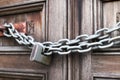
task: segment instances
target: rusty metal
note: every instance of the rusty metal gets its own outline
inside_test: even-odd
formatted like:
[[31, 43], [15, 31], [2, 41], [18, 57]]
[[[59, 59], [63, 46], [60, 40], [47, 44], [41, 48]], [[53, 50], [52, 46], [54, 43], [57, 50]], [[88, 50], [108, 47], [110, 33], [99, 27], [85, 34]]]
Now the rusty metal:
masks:
[[[26, 22], [18, 22], [20, 23], [15, 23], [13, 24], [15, 28], [18, 32], [24, 33], [28, 33], [27, 32], [26, 28], [27, 30]], [[7, 28], [2, 25], [0, 25], [0, 36], [4, 36], [3, 33]]]

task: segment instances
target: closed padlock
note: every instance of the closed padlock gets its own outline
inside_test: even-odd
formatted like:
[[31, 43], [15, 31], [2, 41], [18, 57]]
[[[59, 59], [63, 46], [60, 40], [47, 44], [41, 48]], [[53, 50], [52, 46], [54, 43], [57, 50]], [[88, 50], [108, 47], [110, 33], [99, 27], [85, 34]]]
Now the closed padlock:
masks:
[[51, 61], [51, 56], [46, 56], [42, 54], [44, 49], [42, 44], [41, 43], [37, 43], [33, 46], [32, 51], [30, 57], [31, 62], [32, 61], [39, 62], [46, 65], [49, 65]]

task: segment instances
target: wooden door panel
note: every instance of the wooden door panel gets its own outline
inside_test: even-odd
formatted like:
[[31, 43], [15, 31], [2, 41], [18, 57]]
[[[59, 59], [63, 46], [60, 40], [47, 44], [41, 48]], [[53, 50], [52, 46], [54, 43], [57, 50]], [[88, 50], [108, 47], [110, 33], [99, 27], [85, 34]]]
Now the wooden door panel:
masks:
[[[30, 26], [33, 24], [30, 24], [27, 28], [27, 34], [32, 36], [34, 37], [36, 41], [40, 41], [40, 42], [48, 40], [52, 41], [58, 41], [58, 39], [65, 38], [67, 37], [68, 33], [68, 12], [67, 8], [68, 10], [67, 4], [68, 6], [68, 1], [66, 0], [0, 0], [0, 24], [4, 24], [6, 22], [12, 22], [14, 23], [23, 21], [27, 21], [31, 23], [33, 23], [34, 26]], [[13, 39], [12, 38], [0, 37], [0, 80], [44, 80], [67, 80], [68, 74], [67, 66], [68, 68], [67, 60], [67, 56], [63, 56], [55, 55], [53, 56], [51, 65], [49, 66], [44, 65], [39, 63], [33, 62], [32, 63], [29, 59], [31, 50], [26, 47], [22, 45], [20, 45]]]
[[42, 2], [47, 0], [10, 0], [12, 1], [6, 0], [0, 0], [0, 5], [1, 7], [6, 6], [15, 5], [18, 4], [16, 5], [20, 4], [29, 3], [38, 2]]
[[[0, 37], [0, 80], [46, 80], [47, 78], [47, 74], [48, 66], [39, 63], [33, 62], [31, 62], [29, 58], [30, 57], [31, 49], [30, 49], [23, 45], [19, 45], [13, 38]], [[42, 0], [37, 1], [39, 2], [35, 2], [32, 0], [23, 0], [25, 1], [19, 0], [13, 0], [11, 1], [6, 0], [0, 1], [0, 4], [2, 4], [3, 2], [4, 6], [1, 5], [0, 10], [0, 24], [2, 25], [5, 23], [11, 23], [9, 22], [15, 23], [22, 22], [26, 22], [27, 26], [27, 30], [26, 34], [29, 35], [30, 35], [35, 38], [35, 41], [43, 42], [41, 41], [45, 40], [46, 31], [44, 30], [46, 29], [45, 22], [45, 2]], [[7, 2], [8, 4], [9, 5], [5, 5]], [[25, 2], [27, 3], [24, 3]]]
[[9, 56], [5, 53], [9, 53], [7, 52], [3, 52], [3, 55], [1, 52], [0, 61], [1, 61], [0, 66], [1, 69], [5, 68], [8, 69], [6, 68], [17, 69], [28, 69], [32, 70], [32, 69], [36, 70], [43, 69], [41, 70], [45, 70], [48, 68], [44, 65], [39, 64], [41, 63], [31, 62], [29, 59], [29, 53], [25, 53], [25, 51], [23, 55], [23, 52], [21, 55], [21, 52], [14, 52], [14, 55], [12, 51], [11, 53], [10, 51]]
[[[118, 46], [114, 46], [114, 48], [105, 49], [96, 51], [92, 53], [91, 60], [92, 69], [91, 72], [92, 70], [93, 79], [96, 80], [118, 80], [120, 79], [119, 75], [120, 77], [120, 55], [119, 55], [120, 53], [119, 48]], [[94, 16], [95, 21], [94, 26], [94, 30], [100, 29], [105, 27], [110, 28], [114, 27], [112, 25], [116, 24], [119, 20], [120, 22], [120, 14], [119, 16], [120, 9], [119, 4], [120, 6], [120, 0], [94, 0], [94, 9], [93, 11], [95, 15]], [[118, 35], [120, 34], [119, 32], [115, 32], [111, 35], [114, 36]]]
[[47, 80], [47, 78], [46, 74], [43, 74], [46, 72], [41, 73], [40, 71], [35, 71], [21, 70], [13, 70], [11, 69], [7, 70], [9, 69], [6, 70], [2, 69], [4, 70], [0, 70], [0, 80]]
[[[27, 28], [27, 32], [25, 32], [29, 35], [33, 36], [34, 37], [36, 41], [42, 41], [42, 38], [40, 37], [43, 37], [43, 32], [44, 32], [42, 28], [42, 20], [41, 22], [42, 17], [40, 16], [42, 16], [40, 11], [35, 11], [37, 12], [32, 12], [21, 14], [17, 14], [6, 16], [1, 16], [0, 19], [0, 24], [4, 25], [2, 24], [7, 23], [13, 23], [26, 22]], [[0, 38], [1, 43], [0, 41], [1, 46], [17, 46], [18, 45], [16, 41], [12, 38], [8, 38], [4, 37], [2, 38]], [[19, 46], [21, 46], [20, 44]]]
[[[119, 75], [120, 71], [120, 56], [119, 55], [94, 55], [93, 57], [92, 55], [92, 60], [93, 72], [98, 73], [96, 72], [101, 73], [118, 73]], [[107, 52], [105, 53], [107, 54]], [[114, 54], [114, 52], [112, 53]]]
[[109, 27], [113, 27], [111, 25], [115, 24], [118, 20], [119, 22], [118, 18], [119, 18], [118, 14], [120, 11], [120, 6], [119, 8], [120, 2], [120, 1], [116, 1], [112, 2], [107, 2], [102, 5], [104, 5], [103, 8], [103, 17], [104, 27], [111, 26]]
[[110, 1], [108, 2], [113, 1], [120, 1], [118, 0], [102, 0], [101, 1], [107, 2]]
[[115, 79], [103, 78], [96, 78], [93, 80], [118, 80], [120, 79]]

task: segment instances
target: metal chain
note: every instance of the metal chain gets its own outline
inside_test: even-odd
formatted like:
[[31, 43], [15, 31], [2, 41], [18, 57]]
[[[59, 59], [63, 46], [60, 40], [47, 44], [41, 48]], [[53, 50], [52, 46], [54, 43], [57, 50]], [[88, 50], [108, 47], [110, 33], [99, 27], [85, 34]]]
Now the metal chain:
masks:
[[4, 25], [7, 29], [8, 30], [4, 31], [3, 35], [7, 37], [12, 37], [20, 44], [26, 45], [29, 46], [29, 47], [34, 45], [35, 44], [34, 39], [32, 36], [28, 36], [23, 33], [19, 33], [14, 27], [12, 23], [8, 23], [10, 24], [4, 24]]
[[[112, 47], [112, 46], [120, 43], [120, 36], [111, 36], [115, 34], [114, 33], [118, 31], [119, 33], [120, 29], [120, 22], [119, 22], [114, 26], [112, 26], [114, 27], [110, 29], [106, 28], [103, 28], [99, 30], [98, 30], [92, 35], [88, 35], [86, 34], [77, 36], [76, 38], [72, 40], [66, 39], [62, 39], [58, 41], [53, 43], [54, 42], [44, 42], [39, 44], [43, 45], [44, 50], [43, 53], [45, 55], [52, 55], [53, 53], [57, 53], [62, 55], [69, 54], [73, 52], [77, 52], [82, 53], [88, 52], [92, 50], [101, 49]], [[39, 42], [35, 42], [33, 37], [25, 35], [24, 33], [19, 33], [14, 27], [12, 23], [11, 23], [3, 25], [8, 29], [6, 30], [5, 30], [3, 34], [7, 37], [11, 37], [15, 38], [16, 41], [20, 44], [26, 45], [30, 47], [31, 47], [37, 43]]]

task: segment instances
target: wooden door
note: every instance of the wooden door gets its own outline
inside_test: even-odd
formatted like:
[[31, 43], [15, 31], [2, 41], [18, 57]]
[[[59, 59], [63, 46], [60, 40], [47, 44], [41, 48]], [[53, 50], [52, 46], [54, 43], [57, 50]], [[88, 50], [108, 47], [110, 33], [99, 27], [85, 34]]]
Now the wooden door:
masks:
[[[79, 59], [76, 60], [80, 62], [78, 64], [78, 62], [74, 65], [78, 65], [80, 69], [80, 71], [78, 68], [73, 68], [79, 70], [76, 74], [81, 75], [79, 78], [75, 78], [75, 80], [81, 79], [82, 80], [120, 80], [120, 49], [118, 44], [118, 47], [110, 48], [101, 50], [97, 50], [92, 52], [86, 53], [88, 54], [83, 54], [80, 56], [75, 56]], [[81, 34], [92, 34], [97, 30], [105, 27], [110, 28], [114, 25], [119, 21], [120, 21], [120, 0], [82, 0], [82, 8], [81, 13], [82, 13], [80, 17], [81, 17], [81, 21], [78, 22], [81, 22], [81, 27], [79, 32], [77, 33], [81, 32]], [[118, 32], [117, 34], [119, 34]]]
[[[66, 21], [67, 21], [66, 18], [67, 13], [66, 8], [67, 10], [66, 3], [67, 3], [66, 0], [0, 0], [0, 23], [1, 25], [5, 23], [5, 22], [9, 23], [10, 22], [14, 23], [23, 22], [28, 22], [27, 29], [27, 34], [32, 36], [36, 39], [35, 40], [40, 42], [47, 41], [56, 41], [61, 38], [66, 37], [67, 28], [65, 27], [67, 26]], [[13, 38], [1, 37], [0, 38], [0, 80], [66, 80], [67, 78], [66, 73], [67, 75], [67, 63], [66, 56], [53, 55], [52, 57], [53, 57], [50, 65], [49, 66], [34, 62], [31, 62], [29, 58], [30, 58], [30, 56], [31, 50], [26, 47], [27, 46], [19, 45]]]
[[[108, 49], [103, 51], [103, 53], [98, 51], [98, 52], [95, 53], [95, 56], [93, 52], [92, 59], [92, 65], [93, 71], [92, 69], [93, 73], [93, 76], [95, 80], [119, 80], [120, 78], [120, 67], [119, 69], [120, 63], [120, 56], [119, 47], [114, 48]], [[120, 21], [120, 9], [119, 4], [120, 6], [120, 1], [118, 0], [115, 1], [111, 0], [107, 0], [99, 1], [97, 2], [97, 0], [96, 1], [96, 2], [100, 5], [102, 5], [102, 6], [99, 6], [95, 8], [99, 8], [100, 10], [100, 7], [101, 7], [101, 10], [99, 13], [101, 16], [102, 17], [97, 17], [100, 19], [96, 19], [100, 21], [98, 22], [102, 24], [97, 26], [100, 28], [101, 28], [100, 26], [111, 28], [112, 26], [110, 25], [113, 25]], [[100, 56], [99, 53], [102, 53]], [[100, 20], [101, 18], [101, 22]]]

